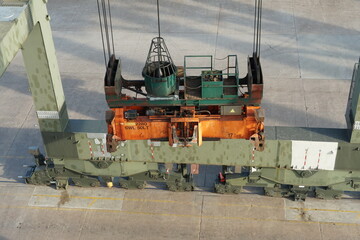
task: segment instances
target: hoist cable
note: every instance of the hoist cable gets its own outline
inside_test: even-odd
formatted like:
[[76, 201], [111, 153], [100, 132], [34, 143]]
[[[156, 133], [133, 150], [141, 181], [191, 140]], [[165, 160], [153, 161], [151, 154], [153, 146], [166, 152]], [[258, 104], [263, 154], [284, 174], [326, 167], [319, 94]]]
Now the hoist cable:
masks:
[[262, 0], [255, 0], [254, 25], [253, 47], [253, 52], [257, 55], [255, 56], [260, 57], [261, 38], [261, 34], [262, 10]]
[[[99, 20], [101, 35], [103, 50], [105, 65], [106, 69], [107, 67], [108, 61], [110, 61], [111, 56], [116, 53], [115, 52], [114, 41], [113, 30], [111, 13], [110, 0], [101, 0], [97, 0], [97, 4], [98, 10]], [[108, 6], [105, 5], [107, 4]], [[111, 38], [110, 36], [111, 33]]]
[[98, 13], [99, 19], [100, 28], [101, 32], [101, 36], [103, 48], [103, 52], [105, 64], [105, 69], [107, 66], [107, 62], [105, 50], [104, 36], [103, 31], [101, 16], [100, 7], [99, 0], [97, 0]]
[[259, 16], [260, 18], [259, 13], [259, 4], [260, 4], [259, 0], [257, 0], [258, 4], [257, 5], [257, 18], [256, 33], [256, 54], [257, 52], [256, 56], [258, 56], [258, 47], [259, 31]]
[[158, 26], [158, 42], [157, 40], [158, 44], [158, 62], [159, 66], [158, 66], [160, 70], [161, 56], [161, 39], [160, 24], [160, 20], [159, 5], [159, 0], [157, 0], [157, 10]]
[[161, 37], [160, 30], [160, 21], [159, 6], [159, 0], [157, 0], [157, 11], [158, 25], [158, 31], [159, 39]]
[[107, 46], [107, 49], [109, 60], [111, 55], [110, 51], [110, 48], [109, 33], [107, 17], [106, 8], [106, 4], [105, 0], [102, 0], [102, 6], [104, 22], [105, 33]]
[[259, 36], [260, 34], [259, 41], [259, 56], [260, 58], [260, 54], [261, 42], [261, 29], [262, 23], [261, 25], [262, 21], [262, 0], [260, 0], [260, 31]]
[[108, 0], [108, 9], [109, 13], [110, 25], [111, 36], [112, 46], [113, 51], [112, 54], [115, 54], [114, 43], [113, 30], [112, 19], [110, 7], [110, 0]]
[[262, 10], [262, 0], [259, 0], [258, 7], [258, 26], [257, 33], [258, 37], [257, 48], [258, 57], [260, 57], [260, 53], [261, 39], [261, 26]]
[[256, 37], [256, 27], [257, 11], [257, 1], [259, 0], [255, 0], [255, 6], [254, 10], [255, 8], [254, 17], [254, 29], [253, 44], [253, 53], [255, 53], [255, 49]]

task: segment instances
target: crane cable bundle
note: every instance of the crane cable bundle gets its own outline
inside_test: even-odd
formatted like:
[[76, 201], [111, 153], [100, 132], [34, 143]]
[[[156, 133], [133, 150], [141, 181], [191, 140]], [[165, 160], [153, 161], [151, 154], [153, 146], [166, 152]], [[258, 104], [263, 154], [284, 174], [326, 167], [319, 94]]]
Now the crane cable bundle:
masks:
[[[97, 4], [99, 20], [103, 49], [104, 58], [105, 64], [106, 68], [111, 56], [115, 55], [114, 41], [113, 34], [112, 20], [110, 6], [110, 0], [97, 0]], [[107, 51], [107, 56], [106, 54]]]

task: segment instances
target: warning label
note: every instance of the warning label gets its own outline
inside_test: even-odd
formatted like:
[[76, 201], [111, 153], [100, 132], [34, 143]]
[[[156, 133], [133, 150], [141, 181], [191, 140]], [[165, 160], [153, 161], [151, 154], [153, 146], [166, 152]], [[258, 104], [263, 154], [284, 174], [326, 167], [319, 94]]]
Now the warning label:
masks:
[[147, 122], [132, 122], [132, 125], [125, 124], [125, 130], [148, 130], [149, 126]]

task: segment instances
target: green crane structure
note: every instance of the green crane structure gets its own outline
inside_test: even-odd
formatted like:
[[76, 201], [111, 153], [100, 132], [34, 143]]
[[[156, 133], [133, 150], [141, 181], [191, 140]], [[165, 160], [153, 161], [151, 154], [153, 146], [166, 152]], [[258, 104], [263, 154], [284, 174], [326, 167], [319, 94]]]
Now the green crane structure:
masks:
[[[122, 142], [113, 153], [108, 152], [106, 146], [106, 121], [69, 119], [58, 66], [45, 0], [31, 0], [27, 1], [4, 1], [0, 7], [0, 12], [11, 11], [10, 17], [0, 18], [0, 77], [16, 54], [21, 49], [32, 95], [46, 152], [46, 158], [35, 147], [29, 151], [34, 155], [35, 165], [29, 168], [25, 182], [32, 184], [56, 184], [56, 188], [66, 188], [70, 181], [78, 186], [100, 186], [99, 176], [111, 183], [114, 177], [128, 177], [120, 180], [121, 186], [127, 188], [144, 188], [146, 181], [155, 181], [166, 182], [171, 191], [193, 190], [192, 173], [187, 171], [186, 164], [205, 164], [226, 166], [219, 182], [215, 183], [215, 191], [221, 193], [240, 193], [243, 186], [250, 186], [264, 188], [267, 195], [274, 196], [292, 196], [298, 200], [302, 200], [313, 190], [318, 198], [340, 198], [343, 191], [360, 191], [360, 76], [359, 63], [355, 64], [346, 116], [349, 129], [306, 128], [302, 127], [277, 127], [265, 126], [266, 138], [264, 151], [254, 151], [254, 144], [248, 139], [226, 139], [203, 142], [202, 146], [182, 147], [172, 147], [163, 142], [155, 144], [145, 140], [131, 140]], [[164, 164], [175, 164], [180, 166], [178, 170], [169, 172], [163, 170]], [[241, 166], [241, 171], [237, 173], [226, 170], [228, 166]]]

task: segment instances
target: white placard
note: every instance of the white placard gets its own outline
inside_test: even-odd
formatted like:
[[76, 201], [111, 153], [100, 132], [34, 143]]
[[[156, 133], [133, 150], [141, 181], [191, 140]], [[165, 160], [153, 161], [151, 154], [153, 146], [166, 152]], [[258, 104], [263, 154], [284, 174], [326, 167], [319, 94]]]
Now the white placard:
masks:
[[360, 121], [356, 121], [354, 125], [354, 129], [356, 130], [360, 130]]
[[324, 142], [302, 141], [292, 141], [292, 157], [291, 166], [296, 170], [334, 170], [335, 163], [337, 152], [338, 146], [338, 142]]
[[60, 119], [59, 114], [59, 112], [55, 111], [37, 111], [37, 115], [39, 119]]

